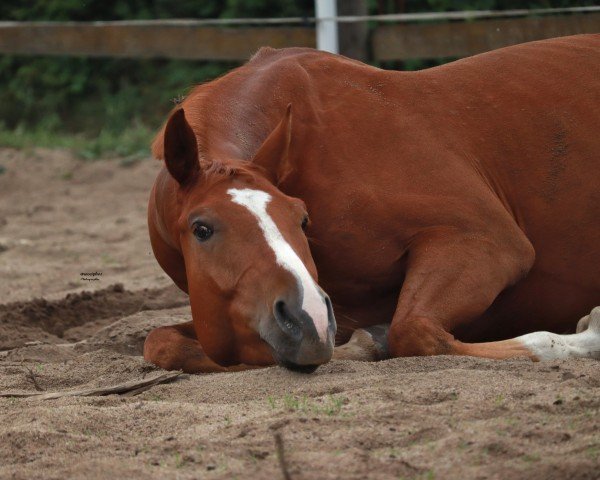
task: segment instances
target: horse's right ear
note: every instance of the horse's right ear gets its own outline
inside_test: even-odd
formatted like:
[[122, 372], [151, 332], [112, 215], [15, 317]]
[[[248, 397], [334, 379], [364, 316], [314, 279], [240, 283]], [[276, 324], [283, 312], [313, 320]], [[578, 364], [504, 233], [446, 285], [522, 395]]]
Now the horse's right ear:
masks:
[[170, 117], [165, 127], [164, 134], [164, 159], [166, 167], [170, 174], [179, 184], [183, 186], [195, 180], [200, 173], [197, 142], [195, 134], [185, 118], [184, 109], [178, 109]]
[[286, 176], [291, 170], [289, 158], [290, 145], [292, 140], [292, 104], [288, 104], [281, 120], [260, 147], [252, 160], [254, 164], [258, 165], [264, 168], [267, 173], [267, 177], [272, 181], [274, 185], [278, 185]]

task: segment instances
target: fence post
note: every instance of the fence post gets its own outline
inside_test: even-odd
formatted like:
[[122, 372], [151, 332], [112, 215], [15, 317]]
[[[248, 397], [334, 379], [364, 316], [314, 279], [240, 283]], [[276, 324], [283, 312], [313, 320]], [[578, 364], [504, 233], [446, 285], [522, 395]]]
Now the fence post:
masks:
[[338, 35], [337, 20], [331, 20], [337, 16], [336, 0], [315, 0], [316, 23], [317, 41], [317, 48], [320, 50], [327, 51], [335, 54], [339, 53]]
[[[369, 47], [368, 43], [369, 29], [368, 25], [366, 21], [346, 23], [340, 22], [338, 27], [339, 33], [339, 53], [345, 56], [365, 62], [369, 61]], [[367, 0], [337, 0], [337, 8], [339, 17], [348, 16], [364, 16], [368, 15], [368, 9]]]

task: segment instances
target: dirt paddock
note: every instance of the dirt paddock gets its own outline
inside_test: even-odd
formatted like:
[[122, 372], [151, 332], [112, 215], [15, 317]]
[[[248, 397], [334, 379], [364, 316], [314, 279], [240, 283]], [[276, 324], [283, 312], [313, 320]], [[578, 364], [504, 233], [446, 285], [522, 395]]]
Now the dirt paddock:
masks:
[[117, 161], [81, 162], [66, 152], [39, 150], [29, 152], [1, 149], [0, 164], [6, 168], [0, 179], [0, 394], [10, 394], [0, 398], [0, 478], [180, 478], [284, 479], [284, 470], [292, 479], [355, 478], [600, 479], [600, 363], [588, 359], [534, 364], [524, 360], [502, 362], [450, 357], [397, 359], [378, 363], [332, 362], [311, 375], [294, 374], [277, 367], [241, 373], [198, 376], [182, 375], [167, 382], [108, 395], [69, 396], [45, 400], [47, 393], [93, 390], [157, 378], [164, 373], [143, 361], [141, 353], [144, 337], [151, 328], [191, 318], [186, 299], [160, 270], [151, 253], [145, 226], [145, 200], [159, 164], [148, 159], [127, 167]]

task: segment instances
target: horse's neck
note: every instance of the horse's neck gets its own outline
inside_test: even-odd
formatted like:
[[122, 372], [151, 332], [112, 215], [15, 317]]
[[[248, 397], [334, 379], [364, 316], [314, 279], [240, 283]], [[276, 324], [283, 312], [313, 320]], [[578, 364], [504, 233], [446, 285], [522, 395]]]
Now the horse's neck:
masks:
[[[336, 92], [345, 93], [349, 88], [357, 90], [357, 95], [352, 98], [352, 108], [360, 108], [359, 104], [373, 100], [375, 86], [380, 80], [389, 85], [399, 83], [406, 75], [399, 73], [393, 74], [342, 58], [325, 56], [317, 51], [300, 60], [293, 59], [286, 63], [260, 64], [258, 68], [251, 63], [216, 81], [195, 100], [191, 99], [191, 107], [196, 110], [199, 124], [195, 130], [198, 136], [201, 154], [207, 161], [237, 159], [250, 161], [261, 145], [282, 118], [288, 104], [292, 103], [292, 130], [293, 144], [302, 145], [305, 139], [322, 134], [322, 113], [340, 108]], [[352, 85], [348, 86], [343, 81], [347, 78], [352, 78]]]
[[[224, 160], [235, 159], [249, 161], [253, 158], [259, 148], [283, 117], [288, 101], [280, 98], [275, 99], [266, 96], [262, 98], [248, 99], [242, 102], [231, 102], [235, 105], [223, 106], [199, 135], [199, 143], [202, 156], [209, 160]], [[303, 106], [294, 106], [294, 112]]]
[[285, 65], [275, 64], [271, 66], [262, 64], [258, 66], [251, 63], [216, 81], [195, 100], [191, 99], [191, 107], [196, 110], [200, 125], [196, 130], [198, 136], [200, 148], [207, 158], [219, 159], [232, 158], [250, 160], [267, 137], [282, 119], [288, 104], [292, 104], [292, 123], [301, 124], [314, 123], [313, 104], [316, 100], [315, 89], [321, 88], [320, 81], [315, 82], [298, 62], [291, 62]]

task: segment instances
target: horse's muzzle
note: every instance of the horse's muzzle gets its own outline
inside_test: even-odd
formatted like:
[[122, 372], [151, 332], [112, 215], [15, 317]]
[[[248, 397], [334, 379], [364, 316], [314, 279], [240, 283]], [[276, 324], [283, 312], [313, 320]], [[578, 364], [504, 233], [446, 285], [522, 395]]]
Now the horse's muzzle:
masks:
[[331, 358], [333, 353], [336, 325], [332, 307], [328, 296], [324, 295], [323, 299], [327, 317], [327, 333], [324, 339], [319, 336], [313, 320], [300, 306], [297, 300], [287, 301], [282, 298], [276, 300], [273, 306], [273, 316], [275, 321], [270, 324], [267, 332], [262, 336], [272, 348], [275, 360], [281, 365], [291, 370], [306, 373], [311, 373], [320, 365], [328, 362]]

